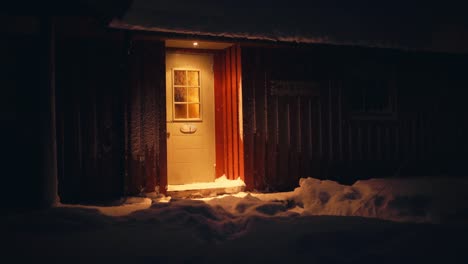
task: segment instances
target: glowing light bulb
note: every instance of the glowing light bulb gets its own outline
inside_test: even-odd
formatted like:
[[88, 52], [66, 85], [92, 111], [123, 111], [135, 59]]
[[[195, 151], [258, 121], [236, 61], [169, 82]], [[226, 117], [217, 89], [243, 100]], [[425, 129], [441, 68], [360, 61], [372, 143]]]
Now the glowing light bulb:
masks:
[[198, 42], [193, 42], [193, 46], [196, 47], [198, 46]]

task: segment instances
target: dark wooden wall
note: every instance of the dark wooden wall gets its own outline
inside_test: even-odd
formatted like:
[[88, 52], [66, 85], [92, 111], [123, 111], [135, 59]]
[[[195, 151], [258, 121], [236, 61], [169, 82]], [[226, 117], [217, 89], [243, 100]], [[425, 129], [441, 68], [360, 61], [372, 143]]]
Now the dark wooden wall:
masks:
[[57, 39], [57, 116], [59, 176], [59, 194], [64, 202], [81, 202], [112, 199], [125, 195], [133, 195], [143, 192], [164, 191], [167, 183], [166, 166], [165, 85], [165, 50], [163, 42], [152, 39], [142, 38], [135, 34], [107, 30], [96, 26], [91, 22], [90, 28], [86, 29], [86, 22], [70, 20], [71, 26], [77, 23], [82, 23], [78, 30], [71, 33], [64, 33]]
[[[468, 109], [465, 105], [468, 83], [465, 71], [468, 67], [467, 55], [429, 54], [343, 47], [244, 47], [234, 46], [215, 55], [217, 177], [225, 174], [230, 179], [240, 176], [251, 190], [289, 190], [296, 186], [300, 177], [332, 179], [347, 183], [370, 177], [434, 175], [465, 176], [468, 153]], [[48, 162], [53, 156], [50, 151], [52, 98], [56, 97], [56, 126], [59, 193], [62, 202], [81, 202], [111, 199], [144, 191], [150, 192], [159, 186], [159, 191], [164, 192], [167, 183], [165, 105], [165, 48], [163, 42], [150, 38], [108, 30], [98, 21], [59, 21], [53, 42], [46, 22], [34, 17], [33, 29], [26, 32], [7, 32], [2, 35], [2, 68], [0, 81], [2, 85], [2, 122], [11, 129], [5, 129], [7, 170], [12, 172], [7, 181], [7, 195], [14, 195], [18, 189], [29, 194], [37, 205], [44, 199], [45, 172], [52, 167]], [[354, 75], [381, 76], [393, 87], [394, 99], [390, 113], [382, 115], [359, 115], [352, 111], [349, 82]], [[242, 128], [238, 122], [241, 114]], [[55, 73], [55, 85], [51, 84]]]
[[240, 46], [234, 46], [215, 54], [214, 61], [215, 97], [216, 161], [216, 178], [225, 175], [229, 179], [235, 179], [239, 177], [244, 181], [244, 144], [242, 136], [240, 119], [241, 115], [240, 97], [241, 91], [241, 59]]
[[2, 131], [2, 183], [4, 187], [0, 196], [6, 201], [4, 208], [8, 210], [17, 210], [50, 206], [55, 195], [53, 188], [55, 184], [54, 165], [53, 141], [52, 98], [53, 92], [51, 74], [53, 53], [51, 47], [53, 32], [50, 19], [42, 17], [24, 16], [20, 17], [7, 17], [8, 23], [0, 26], [0, 85], [1, 89], [0, 102], [0, 119]]
[[[250, 189], [265, 190], [284, 190], [297, 185], [298, 179], [310, 173], [316, 164], [312, 162], [324, 148], [319, 143], [320, 136], [315, 128], [320, 124], [319, 115], [319, 102], [318, 98], [323, 80], [311, 79], [318, 82], [316, 87], [310, 87], [310, 91], [304, 94], [285, 94], [281, 96], [272, 93], [271, 80], [292, 80], [309, 81], [311, 76], [300, 72], [291, 71], [291, 67], [301, 67], [309, 65], [304, 61], [297, 61], [286, 52], [280, 55], [281, 49], [242, 48], [242, 90], [243, 100], [245, 168], [245, 177]], [[303, 74], [300, 76], [288, 76], [291, 74]], [[282, 56], [282, 60], [277, 60]]]
[[153, 192], [157, 186], [159, 191], [164, 192], [167, 184], [166, 127], [165, 50], [164, 42], [136, 37], [130, 41], [128, 63], [130, 75], [126, 93], [125, 130], [125, 140], [126, 178], [127, 194], [135, 194], [142, 191]]
[[123, 160], [124, 146], [124, 125], [123, 121], [124, 109], [124, 88], [125, 74], [122, 62], [124, 57], [123, 34], [104, 31], [96, 32], [92, 30], [83, 34], [72, 34], [65, 28], [58, 32], [56, 44], [56, 58], [57, 68], [56, 73], [57, 87], [56, 92], [59, 192], [62, 202], [83, 202], [118, 198], [123, 194], [124, 182], [124, 164]]
[[[243, 104], [245, 149], [245, 169], [246, 179], [253, 179], [253, 188], [265, 190], [286, 190], [297, 186], [299, 177], [311, 177], [336, 180], [346, 183], [372, 177], [407, 176], [447, 174], [462, 174], [461, 165], [466, 159], [467, 147], [466, 140], [468, 111], [462, 106], [461, 91], [468, 84], [461, 69], [466, 67], [466, 58], [439, 54], [415, 54], [385, 50], [318, 46], [314, 47], [267, 48], [263, 47], [242, 47]], [[350, 87], [349, 82], [358, 75], [384, 80], [393, 94], [391, 111], [381, 114], [357, 113], [352, 110], [350, 99], [356, 87]]]

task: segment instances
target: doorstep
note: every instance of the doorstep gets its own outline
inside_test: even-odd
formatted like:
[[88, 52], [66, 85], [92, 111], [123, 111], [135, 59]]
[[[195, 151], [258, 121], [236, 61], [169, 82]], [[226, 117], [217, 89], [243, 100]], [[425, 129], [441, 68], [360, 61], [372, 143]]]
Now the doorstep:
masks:
[[224, 194], [233, 194], [245, 191], [245, 184], [240, 178], [234, 179], [236, 180], [227, 179], [225, 175], [224, 175], [211, 182], [203, 182], [186, 184], [174, 185], [168, 185], [167, 191], [167, 195], [176, 198], [201, 198], [212, 197]]
[[219, 195], [228, 194], [233, 194], [237, 193], [242, 192], [245, 190], [245, 186], [231, 186], [229, 187], [218, 187], [199, 189], [177, 190], [167, 191], [167, 196], [171, 196], [173, 198], [201, 198], [214, 197]]

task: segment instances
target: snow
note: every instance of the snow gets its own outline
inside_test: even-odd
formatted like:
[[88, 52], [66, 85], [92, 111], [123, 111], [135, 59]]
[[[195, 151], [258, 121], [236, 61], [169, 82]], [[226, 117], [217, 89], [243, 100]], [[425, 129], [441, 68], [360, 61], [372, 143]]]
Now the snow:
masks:
[[196, 190], [204, 189], [225, 188], [240, 187], [245, 186], [245, 184], [239, 177], [235, 180], [230, 180], [224, 175], [214, 180], [216, 181], [212, 182], [202, 182], [189, 184], [175, 185], [168, 185], [167, 190], [168, 191], [175, 191]]
[[[186, 201], [202, 202], [207, 205], [219, 209], [233, 216], [255, 216], [270, 217], [298, 215], [303, 216], [317, 215], [336, 216], [349, 216], [373, 218], [402, 222], [421, 222], [432, 223], [461, 222], [468, 221], [468, 204], [461, 201], [468, 201], [468, 180], [464, 179], [452, 179], [423, 178], [409, 179], [374, 179], [359, 181], [350, 186], [339, 184], [333, 181], [310, 178], [302, 178], [299, 183], [299, 187], [290, 192], [270, 193], [257, 193], [241, 192], [234, 194], [227, 194], [214, 197], [191, 199], [173, 199], [169, 196], [158, 195], [148, 195], [148, 197], [128, 197], [122, 202], [112, 205], [103, 206], [93, 205], [71, 205], [61, 204], [57, 207], [72, 208], [94, 209], [107, 216], [124, 216], [154, 207], [158, 208], [166, 204], [170, 206], [182, 204]], [[170, 190], [192, 190], [198, 188], [214, 188], [234, 186], [246, 186], [241, 179], [229, 180], [224, 176], [211, 183], [200, 183], [177, 186], [171, 186]]]
[[15, 262], [36, 261], [118, 262], [169, 263], [285, 263], [373, 263], [377, 262], [400, 263], [449, 262], [465, 263], [468, 259], [465, 240], [468, 235], [468, 204], [467, 179], [374, 179], [357, 182], [349, 187], [331, 181], [308, 178], [300, 181], [299, 186], [294, 191], [281, 193], [253, 193], [247, 192], [202, 199], [173, 199], [159, 195], [149, 197], [130, 197], [109, 206], [71, 205], [64, 204], [48, 210], [10, 214], [2, 218], [0, 223], [5, 229], [2, 238], [6, 257], [15, 257]]
[[[422, 9], [420, 5], [406, 3], [407, 1], [373, 4], [367, 1], [362, 2], [346, 1], [339, 3], [332, 1], [304, 1], [297, 3], [281, 1], [237, 1], [230, 3], [219, 1], [171, 1], [162, 3], [145, 0], [135, 0], [122, 16], [113, 19], [108, 26], [115, 28], [178, 34], [193, 37], [207, 37], [224, 38], [232, 40], [245, 40], [298, 43], [317, 43], [403, 49], [467, 53], [468, 32], [465, 26], [463, 9], [452, 6], [450, 16], [442, 12], [440, 6], [425, 4]], [[449, 18], [456, 22], [441, 23]]]
[[[141, 210], [147, 209], [151, 206], [152, 202], [151, 198], [139, 197], [129, 197], [121, 204], [107, 206], [85, 205], [78, 205], [58, 204], [57, 207], [60, 208], [74, 208], [93, 209], [99, 211], [101, 214], [109, 216], [121, 216], [128, 215], [134, 212]], [[164, 199], [160, 202], [165, 202], [167, 199]]]
[[245, 212], [258, 212], [269, 215], [296, 213], [303, 215], [354, 216], [376, 218], [387, 220], [403, 222], [423, 222], [432, 223], [468, 221], [468, 205], [460, 201], [468, 201], [468, 179], [456, 179], [456, 185], [453, 179], [422, 178], [410, 179], [374, 179], [359, 181], [350, 186], [338, 184], [337, 182], [310, 178], [302, 178], [299, 183], [299, 187], [292, 192], [276, 193], [239, 193], [235, 195], [225, 195], [217, 197], [200, 199], [211, 205], [223, 207], [227, 211], [234, 214], [245, 214]]
[[435, 223], [447, 221], [468, 221], [468, 205], [459, 202], [468, 200], [468, 181], [464, 179], [457, 179], [455, 185], [452, 179], [419, 178], [415, 179], [374, 179], [357, 182], [351, 186], [344, 186], [332, 181], [322, 181], [315, 179], [301, 179], [296, 200], [303, 203], [305, 213], [313, 215], [337, 215], [371, 217], [396, 221], [428, 222]]
[[149, 31], [190, 35], [197, 35], [207, 37], [221, 37], [231, 39], [239, 39], [256, 40], [278, 42], [314, 43], [340, 44], [332, 41], [325, 37], [318, 37], [295, 35], [290, 35], [286, 33], [275, 32], [275, 34], [261, 33], [255, 33], [246, 31], [238, 32], [214, 31], [202, 31], [190, 29], [166, 27], [133, 25], [117, 20], [113, 20], [109, 25], [109, 27], [142, 31]]

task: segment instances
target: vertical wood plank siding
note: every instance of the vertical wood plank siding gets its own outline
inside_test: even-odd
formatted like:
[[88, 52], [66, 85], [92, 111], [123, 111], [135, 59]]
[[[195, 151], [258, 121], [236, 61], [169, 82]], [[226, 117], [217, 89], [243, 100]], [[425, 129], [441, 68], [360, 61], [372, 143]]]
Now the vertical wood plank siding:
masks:
[[[300, 177], [311, 177], [336, 180], [346, 183], [371, 177], [433, 175], [445, 171], [455, 173], [461, 172], [447, 165], [457, 163], [451, 160], [461, 161], [459, 155], [466, 153], [466, 142], [455, 147], [457, 141], [449, 138], [461, 138], [457, 133], [467, 126], [466, 110], [453, 103], [453, 96], [461, 93], [456, 85], [468, 83], [461, 73], [455, 74], [450, 70], [455, 60], [444, 57], [434, 57], [385, 51], [365, 50], [346, 48], [312, 48], [306, 49], [286, 48], [242, 47], [242, 84], [245, 149], [245, 175], [248, 186], [252, 189], [269, 190], [289, 190], [296, 186]], [[346, 104], [343, 82], [343, 75], [352, 69], [354, 64], [366, 59], [375, 61], [388, 66], [385, 73], [392, 77], [388, 80], [396, 93], [394, 115], [382, 118], [354, 117]], [[290, 83], [304, 82], [310, 84], [309, 90], [296, 93], [292, 90], [279, 91], [274, 89], [275, 81], [285, 81]], [[434, 79], [427, 79], [426, 74], [434, 74]], [[444, 157], [443, 152], [453, 154], [450, 158]], [[365, 74], [376, 74], [371, 68]], [[448, 93], [452, 93], [441, 98], [440, 93]], [[466, 59], [458, 62], [466, 66]], [[450, 89], [443, 90], [448, 84]]]
[[[154, 191], [159, 185], [159, 191], [164, 192], [167, 184], [165, 82], [165, 51], [164, 42], [142, 37], [137, 34], [99, 30], [87, 24], [86, 20], [63, 21], [62, 30], [57, 34], [56, 55], [57, 60], [56, 85], [58, 168], [59, 186], [59, 193], [62, 202], [79, 202], [114, 199], [122, 196]], [[66, 25], [77, 22], [80, 26], [80, 33], [70, 32]]]
[[[56, 168], [55, 134], [54, 87], [54, 64], [55, 26], [52, 19], [45, 17], [22, 16], [13, 18], [15, 22], [9, 21], [3, 31], [0, 37], [0, 81], [1, 97], [0, 95], [2, 138], [2, 183], [5, 187], [2, 191], [2, 198], [10, 198], [2, 207], [2, 211], [16, 211], [25, 209], [29, 210], [50, 207], [52, 201], [56, 194], [54, 177]], [[35, 25], [29, 28], [15, 27], [14, 25]]]
[[130, 73], [130, 84], [127, 91], [126, 114], [126, 141], [125, 156], [127, 164], [126, 177], [126, 193], [133, 194], [143, 191], [152, 192], [157, 187], [163, 193], [167, 184], [166, 132], [165, 79], [165, 48], [163, 42], [148, 40], [136, 39], [131, 42], [129, 59]]
[[215, 89], [215, 119], [216, 123], [215, 127], [216, 133], [216, 178], [225, 175], [229, 179], [235, 179], [239, 177], [244, 180], [243, 148], [244, 148], [243, 140], [240, 133], [241, 129], [239, 120], [240, 106], [239, 97], [241, 86], [240, 46], [233, 46], [216, 54], [214, 59]]
[[[468, 117], [464, 93], [468, 84], [464, 70], [468, 68], [467, 57], [444, 54], [424, 54], [345, 47], [268, 47], [236, 45], [215, 54], [214, 67], [215, 83], [216, 157], [216, 176], [226, 175], [230, 179], [241, 177], [250, 189], [273, 191], [290, 190], [298, 185], [299, 177], [310, 177], [337, 180], [346, 183], [370, 177], [432, 175], [466, 175], [466, 158], [468, 154]], [[57, 35], [56, 60], [57, 151], [58, 161], [59, 193], [63, 202], [80, 202], [88, 200], [105, 199], [158, 189], [163, 193], [167, 184], [165, 74], [165, 48], [163, 42], [149, 39], [131, 38], [124, 39], [121, 33], [111, 34], [98, 32], [82, 36]], [[354, 116], [350, 109], [344, 76], [361, 62], [367, 60], [379, 65], [391, 65], [384, 71], [392, 76], [389, 80], [395, 91], [393, 115], [382, 118], [369, 118]], [[368, 68], [361, 74], [368, 75], [379, 74]], [[33, 75], [35, 67], [21, 66]], [[18, 64], [18, 72], [23, 70]]]
[[124, 135], [123, 120], [123, 83], [125, 74], [120, 66], [122, 57], [122, 37], [118, 35], [103, 35], [105, 36], [83, 38], [79, 37], [57, 36], [56, 98], [57, 112], [57, 135], [59, 194], [62, 202], [77, 202], [114, 199], [122, 195], [124, 183], [123, 172]]

